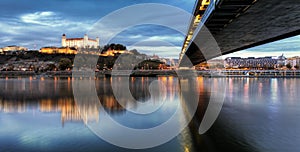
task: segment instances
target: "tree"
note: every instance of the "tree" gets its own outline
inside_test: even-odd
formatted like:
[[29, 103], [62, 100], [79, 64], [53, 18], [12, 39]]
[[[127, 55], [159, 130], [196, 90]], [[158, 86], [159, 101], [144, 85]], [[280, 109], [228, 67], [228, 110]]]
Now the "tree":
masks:
[[112, 43], [112, 45], [111, 43], [109, 47], [110, 49], [111, 50], [115, 50], [116, 44]]
[[285, 66], [289, 69], [293, 68], [291, 67], [293, 66], [289, 63]]
[[72, 68], [72, 61], [68, 58], [61, 58], [59, 62], [59, 69], [62, 70], [66, 70], [68, 68]]
[[125, 46], [121, 44], [111, 44], [110, 47], [111, 49], [116, 50], [126, 50], [126, 46]]
[[46, 70], [47, 71], [54, 71], [56, 68], [55, 64], [51, 63], [47, 65]]
[[111, 50], [126, 50], [126, 46], [125, 46], [121, 44], [117, 44], [111, 43], [113, 44], [109, 44], [105, 45], [101, 51], [101, 53], [105, 53], [106, 51], [110, 49]]

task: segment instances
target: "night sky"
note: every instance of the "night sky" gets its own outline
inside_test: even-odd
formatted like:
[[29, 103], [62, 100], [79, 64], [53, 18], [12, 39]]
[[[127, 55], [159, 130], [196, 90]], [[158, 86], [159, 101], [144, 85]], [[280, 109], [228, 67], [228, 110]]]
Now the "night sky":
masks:
[[[107, 15], [124, 7], [136, 4], [149, 3], [158, 3], [170, 5], [185, 10], [183, 11], [192, 12], [195, 1], [191, 0], [113, 0], [26, 0], [1, 0], [0, 5], [0, 47], [4, 47], [10, 45], [18, 45], [27, 47], [30, 49], [38, 49], [45, 46], [61, 46], [61, 36], [64, 32], [68, 37], [83, 37], [84, 34], [89, 32], [98, 21]], [[156, 54], [163, 57], [167, 57], [178, 58], [183, 41], [185, 36], [181, 33], [173, 29], [159, 25], [141, 24], [129, 28], [123, 31], [110, 40], [109, 43], [120, 43], [126, 45], [130, 49], [135, 48], [141, 52], [151, 55]], [[300, 36], [291, 38], [243, 51], [228, 56], [262, 56], [279, 55], [284, 51], [287, 57], [297, 55], [297, 51], [300, 51]], [[158, 18], [165, 22], [172, 22], [172, 24], [186, 29], [189, 18], [180, 17], [170, 20], [167, 13], [162, 10], [152, 10], [155, 12], [162, 12]], [[137, 16], [147, 14], [142, 9], [138, 11], [141, 12], [127, 18], [114, 18], [120, 21], [126, 23], [129, 18], [133, 18]], [[123, 24], [111, 26], [105, 26], [100, 30], [110, 32]], [[100, 45], [103, 46], [103, 40], [107, 38], [109, 34], [98, 35], [100, 38]], [[263, 53], [257, 53], [258, 51]]]

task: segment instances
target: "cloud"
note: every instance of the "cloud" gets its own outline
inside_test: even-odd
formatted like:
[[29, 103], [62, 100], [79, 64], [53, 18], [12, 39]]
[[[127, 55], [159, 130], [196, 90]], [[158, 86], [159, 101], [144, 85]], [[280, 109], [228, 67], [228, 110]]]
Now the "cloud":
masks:
[[280, 52], [262, 52], [246, 51], [242, 51], [234, 53], [226, 55], [225, 55], [221, 58], [232, 57], [244, 57], [242, 58], [251, 57], [261, 57], [272, 56], [277, 57], [283, 54], [285, 55], [283, 56], [289, 57], [300, 56], [300, 52], [299, 51], [287, 52], [282, 51]]
[[61, 23], [57, 24], [58, 22], [63, 20], [57, 15], [53, 12], [49, 11], [44, 11], [46, 12], [38, 12], [32, 13], [21, 15], [20, 19], [25, 23], [29, 23], [41, 25], [50, 26], [54, 26], [61, 25]]
[[[101, 1], [94, 0], [92, 1], [77, 0], [67, 1], [56, 0], [50, 1], [41, 1], [37, 2], [33, 0], [22, 1], [10, 0], [3, 0], [1, 3], [2, 9], [0, 9], [0, 47], [11, 45], [22, 45], [31, 49], [38, 49], [44, 46], [60, 46], [60, 40], [61, 34], [65, 33], [69, 37], [81, 37], [91, 29], [96, 21], [110, 13], [121, 8], [135, 4], [148, 3], [163, 3], [179, 7], [185, 10], [191, 10], [194, 4], [183, 1], [163, 0], [157, 0], [149, 1], [145, 0], [133, 1], [119, 1], [116, 3], [107, 0]], [[179, 47], [182, 45], [181, 35], [176, 31], [168, 29], [165, 27], [157, 27], [160, 25], [148, 25], [149, 22], [124, 29], [123, 28], [128, 22], [132, 21], [137, 17], [144, 21], [153, 21], [169, 25], [173, 25], [178, 29], [183, 29], [187, 28], [188, 19], [184, 18], [180, 13], [176, 14], [167, 10], [156, 10], [152, 9], [151, 13], [135, 13], [121, 19], [118, 15], [114, 18], [110, 18], [106, 24], [98, 24], [96, 29], [101, 31], [101, 35], [88, 35], [91, 37], [99, 36], [100, 38], [101, 45], [104, 45], [103, 41], [109, 37], [115, 36], [111, 41], [115, 43], [121, 43], [125, 45], [131, 45], [137, 42], [145, 40], [160, 41], [167, 41]], [[122, 31], [116, 35], [114, 35], [114, 31]], [[118, 24], [113, 24], [115, 20], [119, 20]], [[144, 12], [145, 10], [141, 9], [137, 12]], [[10, 9], [13, 5], [15, 9]], [[176, 51], [175, 56], [179, 55]], [[156, 11], [161, 13], [152, 13]]]
[[174, 36], [176, 35], [172, 36], [168, 36], [162, 35], [164, 36], [153, 36], [148, 39], [148, 40], [155, 41], [164, 41], [179, 42], [183, 42], [184, 38], [183, 36]]
[[[119, 39], [129, 38], [130, 37], [134, 39], [145, 39], [145, 37], [152, 37], [153, 39], [157, 39], [168, 34], [173, 35], [181, 31], [183, 33], [187, 31], [190, 14], [183, 10], [175, 7], [166, 5], [148, 4], [141, 4], [120, 9], [105, 16], [98, 21], [93, 27], [89, 33], [95, 37], [100, 35], [102, 39], [102, 45]], [[152, 12], [150, 13], [139, 13], [141, 12]], [[125, 42], [129, 42], [126, 39]], [[169, 40], [174, 40], [173, 38]], [[181, 43], [177, 45], [181, 45]]]
[[144, 53], [148, 55], [152, 55], [155, 54], [161, 56], [159, 57], [177, 58], [178, 58], [179, 54], [181, 50], [181, 46], [178, 46], [171, 43], [167, 41], [158, 41], [160, 40], [155, 41], [150, 39], [146, 39], [142, 41], [140, 41], [128, 47], [129, 50], [135, 49], [142, 53]]
[[[97, 31], [94, 36], [92, 30], [89, 36], [93, 38], [99, 36], [101, 45], [104, 45], [105, 40], [112, 38], [110, 43], [120, 43], [129, 46], [135, 45], [138, 50], [143, 50], [147, 53], [151, 54], [156, 53], [162, 56], [167, 56], [178, 57], [185, 35], [175, 30], [178, 29], [186, 31], [188, 26], [189, 18], [185, 18], [181, 13], [176, 13], [167, 9], [160, 9], [154, 8], [149, 11], [142, 8], [128, 12], [127, 17], [120, 17], [120, 14], [107, 18], [105, 23], [97, 24], [93, 24], [108, 14], [121, 8], [135, 4], [148, 3], [162, 3], [178, 7], [187, 11], [192, 12], [195, 1], [177, 0], [138, 0], [124, 1], [120, 0], [114, 3], [107, 0], [92, 0], [88, 1], [82, 0], [50, 0], [52, 1], [41, 0], [38, 2], [34, 0], [19, 1], [15, 0], [2, 0], [0, 12], [0, 47], [11, 45], [22, 45], [31, 49], [46, 46], [60, 46], [60, 39], [63, 32], [69, 37], [81, 37], [92, 28]], [[283, 40], [232, 54], [226, 56], [236, 55], [243, 56], [261, 56], [285, 53], [288, 57], [288, 53], [293, 55], [300, 51], [300, 36]], [[140, 19], [141, 24], [133, 26], [127, 27], [128, 23], [133, 23], [136, 19]], [[162, 25], [167, 25], [174, 26], [174, 30]], [[153, 23], [163, 23], [160, 25], [150, 24]], [[137, 43], [142, 41], [146, 41], [149, 43]], [[168, 45], [162, 42], [170, 43]]]
[[144, 53], [150, 55], [151, 55], [155, 54], [161, 57], [174, 58], [178, 58], [180, 51], [181, 51], [181, 47], [179, 46], [159, 46], [155, 47], [147, 46], [129, 46], [128, 49], [130, 50], [135, 49], [142, 53]]
[[0, 34], [3, 35], [0, 39], [0, 47], [11, 45], [21, 45], [27, 47], [31, 49], [38, 49], [45, 46], [60, 46], [60, 38], [63, 33], [69, 34], [75, 37], [82, 36], [88, 31], [91, 26], [95, 21], [93, 20], [88, 20], [80, 21], [73, 20], [66, 18], [60, 13], [49, 11], [41, 11], [37, 12], [22, 14], [15, 18], [9, 19], [0, 17], [0, 27], [6, 30], [0, 30]]
[[130, 35], [126, 38], [131, 39], [139, 39], [144, 37], [144, 36], [139, 34], [137, 35]]
[[42, 12], [36, 12], [32, 13], [24, 14], [20, 16], [20, 20], [24, 23], [28, 23], [34, 25], [38, 25], [51, 27], [62, 28], [67, 28], [64, 30], [83, 30], [87, 31], [91, 27], [94, 22], [95, 21], [86, 21], [88, 20], [82, 21], [76, 21], [64, 18], [63, 16], [58, 13], [53, 12], [49, 11], [46, 11]]
[[300, 35], [294, 37], [288, 38], [270, 43], [255, 47], [245, 50], [229, 54], [223, 56], [226, 57], [255, 57], [274, 56], [278, 56], [282, 54], [283, 54], [287, 57], [300, 56]]
[[[145, 45], [152, 46], [160, 46], [161, 44], [157, 42], [162, 41], [163, 43], [163, 41], [173, 44], [171, 45], [181, 46], [183, 43], [184, 37], [185, 36], [180, 33], [179, 32], [169, 28], [163, 26], [147, 24], [145, 25], [141, 25], [132, 27], [120, 33], [114, 37], [113, 38], [109, 43], [119, 43], [123, 44], [128, 45], [128, 46], [133, 45], [141, 41], [151, 41], [155, 43], [148, 43]], [[103, 40], [102, 43], [103, 45]]]
[[277, 51], [283, 52], [296, 51], [300, 51], [300, 36], [297, 36], [289, 38], [274, 42], [259, 46], [249, 49], [247, 50], [251, 51], [255, 51], [270, 52], [279, 52]]

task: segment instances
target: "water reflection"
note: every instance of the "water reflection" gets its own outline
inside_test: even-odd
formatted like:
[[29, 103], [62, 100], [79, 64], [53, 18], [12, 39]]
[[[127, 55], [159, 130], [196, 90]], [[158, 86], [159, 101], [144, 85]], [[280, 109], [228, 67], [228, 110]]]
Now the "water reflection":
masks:
[[[149, 101], [154, 105], [159, 104], [163, 98], [168, 105], [157, 115], [140, 119], [126, 111], [115, 99], [111, 86], [112, 78], [108, 78], [98, 79], [94, 82], [93, 80], [87, 80], [95, 83], [98, 99], [91, 100], [89, 92], [94, 90], [88, 86], [79, 86], [87, 89], [81, 96], [86, 102], [79, 104], [74, 101], [72, 89], [72, 79], [63, 79], [59, 78], [49, 79], [34, 79], [32, 78], [0, 80], [1, 93], [0, 104], [0, 117], [10, 121], [9, 114], [19, 113], [14, 115], [13, 119], [25, 116], [22, 120], [28, 120], [28, 122], [22, 122], [19, 126], [31, 126], [25, 131], [31, 134], [30, 137], [35, 139], [29, 140], [28, 135], [20, 137], [21, 144], [16, 147], [26, 148], [22, 144], [29, 145], [39, 144], [37, 138], [43, 135], [43, 140], [50, 142], [46, 145], [40, 143], [42, 145], [49, 148], [56, 141], [48, 141], [50, 134], [59, 136], [64, 135], [64, 130], [57, 130], [46, 133], [46, 130], [54, 129], [52, 125], [41, 127], [37, 124], [32, 127], [29, 122], [47, 124], [36, 117], [40, 117], [50, 122], [56, 119], [58, 113], [62, 127], [74, 130], [69, 126], [77, 122], [85, 124], [96, 122], [105, 125], [105, 123], [101, 118], [104, 110], [114, 117], [118, 122], [134, 128], [150, 128], [158, 125], [169, 119], [174, 112], [180, 94], [178, 94], [179, 84], [177, 78], [171, 77], [160, 77], [156, 78], [134, 78], [130, 79], [131, 84], [130, 89], [134, 98], [140, 102], [150, 99], [152, 94], [153, 98]], [[153, 149], [147, 151], [164, 151], [172, 149], [175, 151], [195, 151], [191, 142], [190, 130], [187, 127], [179, 137], [172, 140], [171, 142]], [[159, 85], [157, 90], [151, 90], [150, 84], [156, 81], [161, 81], [163, 86]], [[0, 135], [0, 142], [2, 138], [19, 138], [18, 135]], [[2, 123], [2, 130], [0, 128], [0, 133], [9, 131], [3, 125], [9, 123]], [[187, 121], [183, 114], [181, 115], [179, 123]], [[187, 87], [186, 93], [196, 89]], [[123, 99], [128, 104], [134, 104], [134, 102]], [[36, 132], [35, 130], [45, 129], [45, 133], [42, 131]], [[100, 143], [100, 146], [107, 147], [107, 144]], [[107, 151], [113, 151], [111, 146]], [[117, 133], [110, 133], [113, 134], [122, 137]], [[104, 109], [99, 108], [101, 103]], [[64, 140], [59, 140], [67, 145]], [[118, 81], [122, 81], [122, 78], [118, 78]], [[98, 147], [93, 144], [91, 147]], [[158, 94], [162, 98], [157, 98]], [[59, 147], [57, 144], [53, 147]], [[23, 134], [21, 130], [18, 131]], [[80, 130], [84, 130], [82, 127]], [[96, 140], [92, 138], [90, 140]]]
[[[300, 93], [298, 86], [300, 79], [278, 79], [258, 78], [254, 79], [248, 78], [229, 78], [228, 83], [229, 87], [226, 101], [218, 120], [210, 131], [209, 134], [216, 142], [218, 149], [222, 149], [222, 151], [272, 151], [298, 151], [300, 150], [298, 145], [300, 136], [299, 110], [300, 105], [299, 101]], [[224, 139], [230, 139], [225, 142]]]
[[[134, 114], [126, 111], [126, 107], [121, 106], [116, 100], [111, 85], [113, 78], [99, 78], [95, 80], [88, 80], [94, 82], [98, 98], [79, 104], [74, 101], [72, 87], [73, 79], [69, 78], [37, 79], [33, 78], [1, 79], [0, 84], [0, 151], [48, 151], [91, 151], [95, 149], [106, 151], [127, 151], [127, 149], [117, 148], [97, 138], [86, 128], [86, 124], [93, 123], [105, 124], [102, 117], [105, 111], [118, 122], [133, 128], [149, 128], [161, 124], [170, 118], [174, 112], [175, 106], [179, 101], [183, 101], [182, 110], [187, 114], [177, 118], [179, 122], [184, 122], [193, 115], [188, 115], [190, 99], [182, 96], [178, 91], [186, 92], [197, 91], [200, 95], [197, 112], [189, 126], [183, 130], [181, 134], [168, 143], [145, 151], [262, 151], [299, 151], [300, 127], [300, 105], [299, 101], [300, 91], [298, 86], [300, 79], [269, 79], [247, 78], [209, 78], [197, 77], [195, 87], [184, 87], [180, 91], [180, 85], [185, 86], [189, 82], [183, 79], [180, 83], [176, 77], [159, 77], [157, 78], [129, 78], [129, 88], [134, 99], [140, 102], [150, 101], [154, 106], [161, 104], [162, 100], [168, 105], [155, 116], [139, 118]], [[211, 94], [216, 92], [210, 89], [219, 87], [221, 81], [227, 81], [225, 103], [218, 119], [206, 135], [199, 135], [198, 130], [201, 120], [206, 110]], [[165, 85], [159, 86], [151, 99], [150, 84], [158, 80]], [[90, 100], [89, 93], [94, 89], [86, 87], [87, 91], [81, 96]], [[123, 98], [125, 105], [135, 106], [135, 102], [129, 101]], [[122, 133], [117, 134], [111, 133], [113, 135], [122, 137]], [[116, 81], [123, 81], [119, 77]], [[102, 104], [103, 109], [99, 108]]]
[[[269, 102], [269, 104], [275, 104], [279, 102], [286, 101], [288, 101], [283, 103], [286, 104], [287, 102], [291, 102], [291, 103], [295, 102], [294, 97], [297, 96], [299, 91], [298, 86], [297, 88], [297, 83], [299, 83], [299, 79], [277, 79], [261, 78], [259, 79], [255, 78], [251, 79], [247, 78], [231, 78], [229, 79], [228, 80], [228, 91], [227, 98], [228, 102], [238, 101], [248, 103], [252, 103], [252, 104], [259, 101], [264, 102]], [[286, 98], [288, 97], [292, 97], [294, 98]], [[236, 100], [236, 99], [240, 99], [241, 100]]]
[[[86, 90], [81, 96], [81, 98], [87, 98], [89, 101], [82, 104], [78, 104], [74, 100], [72, 89], [72, 78], [66, 78], [64, 79], [56, 77], [52, 79], [35, 79], [31, 77], [30, 78], [14, 79], [4, 79], [0, 80], [0, 112], [7, 113], [21, 113], [30, 112], [34, 110], [46, 113], [61, 113], [61, 122], [63, 126], [65, 122], [82, 122], [86, 124], [90, 121], [99, 121], [100, 103], [109, 114], [124, 114], [125, 108], [118, 103], [115, 97], [111, 87], [112, 78], [106, 78], [94, 80], [88, 80], [95, 84], [98, 97], [94, 102], [90, 100], [89, 93], [94, 89]], [[154, 81], [160, 81], [164, 84], [157, 89], [153, 89], [152, 92], [153, 97], [150, 102], [154, 105], [164, 100], [173, 101], [178, 97], [177, 90], [178, 92], [178, 83], [174, 83], [174, 77], [158, 77], [160, 78], [148, 80], [150, 78], [131, 78], [130, 89], [134, 98], [140, 102], [147, 101], [150, 97], [149, 85]], [[128, 104], [136, 104], [126, 98], [120, 99]], [[120, 82], [123, 78], [118, 78]]]

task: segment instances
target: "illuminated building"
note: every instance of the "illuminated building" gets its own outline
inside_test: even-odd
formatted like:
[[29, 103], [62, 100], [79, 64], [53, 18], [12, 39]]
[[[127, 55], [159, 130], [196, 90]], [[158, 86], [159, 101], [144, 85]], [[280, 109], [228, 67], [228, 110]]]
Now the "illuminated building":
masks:
[[285, 65], [289, 64], [293, 67], [292, 68], [298, 67], [296, 68], [299, 68], [300, 62], [300, 57], [296, 56], [291, 58], [286, 59], [286, 61]]
[[102, 53], [101, 52], [101, 56], [114, 56], [118, 54], [125, 54], [123, 53], [131, 54], [129, 51], [125, 50], [112, 50], [110, 49], [106, 51]]
[[151, 57], [150, 55], [150, 59], [153, 60], [159, 60], [159, 56], [155, 54], [154, 53]]
[[40, 49], [40, 53], [51, 54], [77, 54], [77, 50], [73, 47], [59, 47], [61, 48], [55, 47], [44, 47]]
[[284, 55], [283, 53], [282, 55], [277, 58], [277, 65], [281, 67], [281, 66], [285, 66], [287, 63], [287, 59]]
[[9, 55], [17, 54], [24, 51], [28, 51], [28, 49], [24, 47], [18, 46], [12, 45], [14, 46], [9, 46], [2, 48], [0, 48], [0, 54], [4, 54]]
[[257, 58], [251, 57], [246, 58], [236, 57], [229, 57], [225, 59], [224, 63], [226, 68], [243, 68], [260, 69], [258, 68], [270, 69], [275, 68], [278, 63], [279, 59], [277, 59], [273, 57], [261, 57]]
[[62, 45], [63, 47], [67, 47], [84, 48], [99, 48], [100, 44], [99, 46], [99, 38], [97, 37], [96, 39], [92, 39], [88, 38], [88, 36], [86, 33], [83, 38], [67, 38], [65, 34], [63, 34], [62, 36], [61, 43], [62, 41]]
[[10, 51], [28, 51], [28, 49], [24, 47], [18, 46], [14, 46], [16, 45], [12, 46], [8, 46], [1, 49], [0, 52], [2, 49], [3, 52]]

